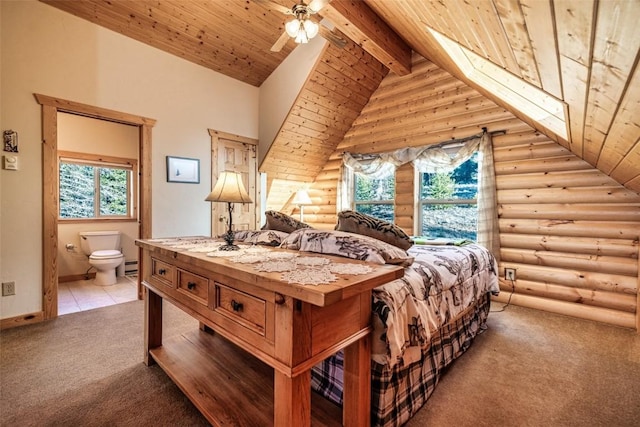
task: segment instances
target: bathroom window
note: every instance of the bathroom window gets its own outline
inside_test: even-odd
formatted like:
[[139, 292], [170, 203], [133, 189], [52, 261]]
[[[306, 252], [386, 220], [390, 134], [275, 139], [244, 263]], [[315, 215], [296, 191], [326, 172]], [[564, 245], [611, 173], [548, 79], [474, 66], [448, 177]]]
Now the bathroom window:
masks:
[[60, 209], [59, 216], [61, 220], [108, 219], [131, 219], [135, 217], [135, 208], [132, 202], [135, 184], [133, 174], [137, 167], [136, 160], [92, 155], [80, 153], [59, 152], [59, 191]]

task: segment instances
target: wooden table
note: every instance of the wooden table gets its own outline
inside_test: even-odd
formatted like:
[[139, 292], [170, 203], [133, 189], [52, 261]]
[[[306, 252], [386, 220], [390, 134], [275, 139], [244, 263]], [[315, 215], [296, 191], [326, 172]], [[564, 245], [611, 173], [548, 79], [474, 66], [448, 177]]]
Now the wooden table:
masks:
[[[135, 242], [142, 250], [141, 277], [147, 290], [145, 301], [145, 364], [150, 365], [156, 361], [213, 425], [256, 425], [299, 426], [322, 425], [370, 426], [370, 326], [372, 288], [403, 276], [403, 268], [387, 265], [371, 265], [375, 271], [362, 275], [338, 275], [338, 281], [318, 286], [292, 284], [283, 281], [281, 273], [257, 272], [251, 264], [234, 263], [224, 258], [210, 257], [205, 254], [174, 249], [151, 240], [139, 240]], [[312, 404], [310, 368], [340, 349], [344, 349], [344, 392], [341, 424], [339, 408], [324, 399], [315, 397]], [[164, 298], [199, 321], [200, 330], [162, 342], [162, 302]], [[321, 255], [339, 263], [361, 263], [350, 259]]]

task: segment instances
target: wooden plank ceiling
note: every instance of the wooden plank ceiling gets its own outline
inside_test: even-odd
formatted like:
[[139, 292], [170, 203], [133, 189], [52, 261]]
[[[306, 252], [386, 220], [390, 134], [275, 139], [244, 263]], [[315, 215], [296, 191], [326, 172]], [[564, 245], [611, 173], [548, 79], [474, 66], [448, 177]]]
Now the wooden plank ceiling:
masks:
[[[633, 191], [640, 192], [640, 72], [639, 67], [640, 35], [635, 22], [640, 14], [640, 2], [636, 0], [591, 1], [587, 0], [443, 0], [437, 1], [415, 0], [325, 0], [319, 15], [330, 21], [347, 37], [396, 74], [410, 74], [412, 50], [427, 58], [515, 115]], [[293, 0], [198, 0], [76, 1], [42, 0], [46, 3], [216, 71], [258, 87], [295, 46], [290, 40], [279, 53], [269, 49], [280, 36], [289, 17], [282, 14], [282, 6], [290, 7]], [[341, 106], [331, 116], [314, 119], [302, 116], [302, 105], [295, 105], [278, 135], [281, 141], [315, 144], [319, 132], [327, 132], [336, 140], [359, 102], [349, 98], [351, 107], [345, 108], [343, 89], [329, 90], [327, 84], [319, 82], [322, 72], [315, 70], [297, 101], [304, 102], [305, 113], [319, 111], [332, 103]], [[534, 108], [515, 108], [508, 97], [536, 88], [563, 104], [567, 125], [565, 134], [551, 131], [540, 114], [547, 101], [533, 97]], [[485, 79], [481, 84], [466, 74], [460, 60], [451, 55], [437, 35], [455, 43], [487, 61], [494, 67], [506, 71], [510, 79]], [[321, 154], [331, 151], [329, 147], [296, 159], [297, 166], [305, 161], [305, 170], [318, 171], [324, 162]], [[328, 48], [317, 67], [325, 67], [336, 58], [332, 48]], [[341, 78], [352, 79], [353, 66], [331, 71], [344, 74]], [[265, 161], [278, 165], [276, 145]], [[305, 124], [320, 122], [311, 136]], [[347, 50], [353, 58], [363, 57], [352, 47]], [[280, 173], [298, 175], [290, 161], [291, 170]], [[502, 80], [514, 80], [506, 86]]]

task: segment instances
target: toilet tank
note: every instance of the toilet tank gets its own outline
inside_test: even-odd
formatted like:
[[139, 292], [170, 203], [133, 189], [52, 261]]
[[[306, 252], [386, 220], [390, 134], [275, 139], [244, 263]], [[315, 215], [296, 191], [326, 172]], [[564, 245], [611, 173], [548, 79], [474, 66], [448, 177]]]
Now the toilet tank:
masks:
[[80, 232], [80, 244], [81, 248], [86, 255], [91, 255], [93, 252], [101, 250], [120, 250], [120, 231], [89, 231], [85, 232]]

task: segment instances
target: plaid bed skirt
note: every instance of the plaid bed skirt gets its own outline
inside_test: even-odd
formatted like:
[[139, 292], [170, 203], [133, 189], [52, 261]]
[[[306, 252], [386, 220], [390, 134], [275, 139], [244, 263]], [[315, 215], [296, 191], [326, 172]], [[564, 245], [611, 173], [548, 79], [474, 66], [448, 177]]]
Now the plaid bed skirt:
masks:
[[[373, 426], [399, 426], [405, 423], [422, 407], [434, 390], [444, 369], [468, 349], [476, 335], [486, 328], [486, 321], [490, 307], [490, 294], [488, 293], [475, 304], [471, 306], [455, 319], [443, 326], [433, 336], [428, 347], [422, 351], [422, 359], [407, 366], [397, 365], [390, 369], [386, 366], [372, 361], [372, 385], [371, 418]], [[342, 405], [343, 375], [343, 352], [341, 351], [321, 362], [312, 369], [312, 388], [319, 393], [337, 404]]]

